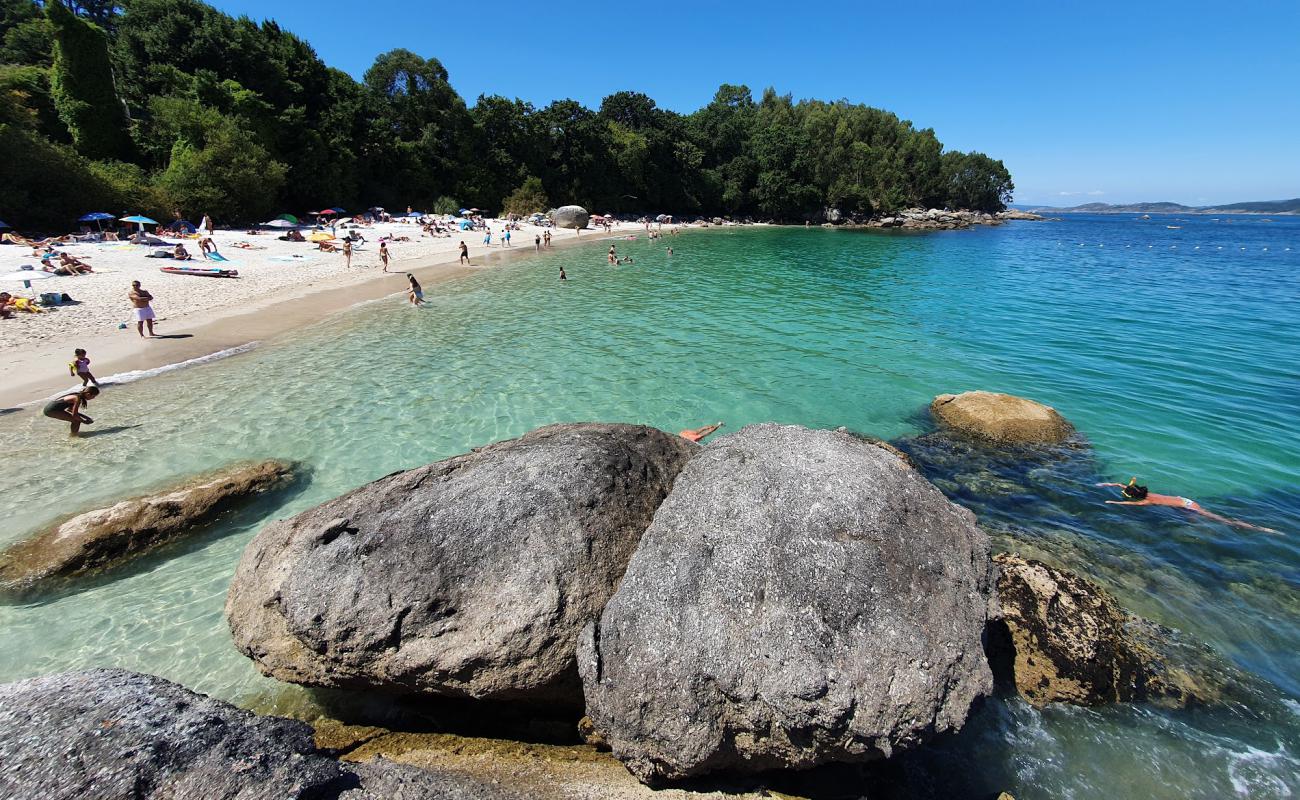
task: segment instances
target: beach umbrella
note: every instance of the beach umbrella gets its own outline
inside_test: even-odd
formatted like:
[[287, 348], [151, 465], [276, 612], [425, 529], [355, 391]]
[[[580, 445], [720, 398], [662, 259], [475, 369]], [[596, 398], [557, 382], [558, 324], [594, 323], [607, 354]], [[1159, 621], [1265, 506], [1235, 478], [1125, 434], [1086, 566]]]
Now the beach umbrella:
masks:
[[313, 213], [319, 216], [330, 216], [335, 215], [340, 212], [338, 212], [333, 209], [326, 209], [321, 211]]
[[298, 224], [300, 222], [299, 218], [294, 215], [290, 214], [281, 214], [277, 219], [289, 222], [294, 224]]
[[91, 212], [79, 217], [77, 221], [84, 222], [95, 222], [98, 228], [102, 233], [102, 222], [106, 220], [110, 220], [114, 219], [113, 215], [105, 212]]
[[145, 224], [158, 224], [155, 220], [139, 215], [134, 215], [120, 218], [119, 221], [138, 224], [140, 227], [140, 231], [143, 232]]
[[329, 241], [335, 239], [336, 237], [323, 231], [319, 231], [310, 235], [307, 239], [312, 242], [320, 242]]
[[422, 216], [424, 212], [412, 211], [404, 215], [409, 218], [413, 218]]
[[6, 274], [0, 276], [0, 281], [10, 282], [13, 281], [21, 281], [26, 289], [31, 289], [31, 281], [47, 279], [55, 277], [52, 273], [36, 270], [21, 270]]
[[354, 218], [350, 217], [341, 218], [337, 220], [336, 224], [341, 225], [340, 226], [353, 221]]
[[329, 209], [329, 210], [335, 213], [340, 214], [346, 213], [344, 208], [337, 207], [333, 207]]
[[276, 228], [293, 228], [297, 226], [295, 222], [292, 222], [283, 218], [278, 218], [261, 224], [263, 227]]

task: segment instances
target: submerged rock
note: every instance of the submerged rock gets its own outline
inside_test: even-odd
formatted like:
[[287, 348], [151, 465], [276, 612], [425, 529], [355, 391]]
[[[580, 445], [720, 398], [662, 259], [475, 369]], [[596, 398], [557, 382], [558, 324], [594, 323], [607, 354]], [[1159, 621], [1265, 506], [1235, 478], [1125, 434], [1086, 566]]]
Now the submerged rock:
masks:
[[554, 225], [559, 228], [578, 229], [583, 229], [587, 227], [590, 217], [588, 211], [580, 206], [568, 205], [556, 209], [551, 216]]
[[974, 390], [957, 395], [941, 394], [933, 400], [929, 408], [937, 424], [963, 434], [990, 441], [996, 444], [1029, 445], [1060, 444], [1073, 434], [1074, 428], [1053, 408], [1031, 400], [1010, 395]]
[[275, 717], [260, 717], [157, 677], [120, 670], [102, 669], [41, 677], [0, 686], [0, 795], [10, 800], [58, 800], [76, 798], [140, 798], [144, 800], [272, 800], [322, 798], [361, 800], [436, 798], [504, 798], [516, 796], [459, 776], [443, 775], [385, 762], [348, 766], [316, 751], [308, 724]]
[[236, 644], [264, 673], [286, 681], [320, 687], [363, 688], [475, 698], [577, 704], [582, 700], [573, 653], [580, 629], [599, 615], [657, 508], [698, 446], [644, 425], [558, 424], [436, 464], [391, 475], [261, 531], [245, 550], [228, 594], [226, 613]]
[[998, 679], [1013, 682], [1020, 694], [1036, 707], [1057, 701], [1081, 705], [1153, 700], [1175, 705], [1212, 701], [1219, 691], [1209, 676], [1169, 665], [1160, 653], [1167, 632], [1152, 623], [1124, 611], [1109, 593], [1087, 580], [1060, 569], [1012, 554], [998, 554], [993, 559], [1000, 569], [998, 584], [1001, 624], [995, 623], [990, 649]]
[[54, 579], [68, 578], [104, 569], [179, 538], [229, 510], [257, 496], [289, 486], [294, 476], [294, 465], [270, 459], [259, 463], [234, 465], [152, 495], [131, 499], [75, 516], [7, 549], [0, 556], [0, 591], [21, 592], [34, 589]]
[[635, 776], [652, 783], [725, 770], [751, 772], [777, 768], [806, 768], [833, 761], [868, 761], [962, 725], [973, 702], [990, 691], [993, 682], [980, 645], [990, 606], [991, 582], [987, 540], [967, 510], [954, 505], [897, 455], [846, 433], [768, 424], [749, 427], [711, 443], [684, 470], [642, 541], [614, 597], [580, 642], [579, 665], [593, 726]]

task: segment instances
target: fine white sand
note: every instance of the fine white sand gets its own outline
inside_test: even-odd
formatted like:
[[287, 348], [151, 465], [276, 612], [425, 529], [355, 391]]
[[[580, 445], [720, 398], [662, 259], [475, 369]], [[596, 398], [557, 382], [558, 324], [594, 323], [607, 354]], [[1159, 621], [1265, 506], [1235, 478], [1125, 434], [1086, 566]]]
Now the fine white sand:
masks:
[[[6, 283], [0, 290], [27, 296], [48, 292], [69, 294], [76, 304], [59, 306], [41, 314], [17, 313], [15, 319], [0, 320], [0, 350], [103, 335], [134, 319], [127, 296], [132, 281], [137, 280], [154, 296], [157, 333], [166, 333], [176, 321], [198, 313], [224, 309], [233, 311], [274, 298], [286, 299], [321, 285], [373, 280], [381, 271], [378, 238], [385, 234], [410, 237], [410, 242], [389, 242], [390, 270], [399, 273], [392, 280], [392, 292], [405, 290], [404, 271], [433, 262], [456, 261], [460, 240], [469, 245], [471, 257], [507, 250], [531, 249], [543, 229], [528, 225], [512, 233], [512, 248], [501, 245], [502, 223], [492, 223], [493, 241], [490, 247], [483, 246], [481, 231], [457, 231], [450, 239], [425, 236], [417, 223], [393, 222], [358, 228], [369, 241], [354, 247], [351, 269], [346, 268], [344, 255], [318, 251], [315, 244], [280, 241], [277, 237], [284, 231], [268, 231], [253, 237], [242, 231], [217, 230], [212, 238], [227, 262], [202, 260], [197, 240], [164, 238], [168, 243], [182, 242], [195, 260], [186, 262], [144, 257], [154, 248], [120, 242], [58, 245], [58, 249], [86, 262], [96, 273], [34, 281], [30, 291], [17, 282]], [[15, 245], [0, 246], [0, 274], [16, 271], [25, 264], [41, 267], [28, 248]], [[239, 278], [229, 279], [165, 274], [159, 270], [164, 266], [218, 267], [238, 270]], [[576, 238], [574, 230], [552, 230], [555, 242]], [[243, 250], [233, 245], [244, 241], [259, 249]]]

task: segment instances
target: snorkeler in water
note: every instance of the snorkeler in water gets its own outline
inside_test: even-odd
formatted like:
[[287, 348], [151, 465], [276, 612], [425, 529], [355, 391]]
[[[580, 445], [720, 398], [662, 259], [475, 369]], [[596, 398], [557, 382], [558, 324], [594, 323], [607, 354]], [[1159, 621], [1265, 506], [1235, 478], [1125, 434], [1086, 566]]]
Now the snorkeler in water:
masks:
[[1194, 501], [1188, 498], [1151, 493], [1146, 486], [1138, 485], [1136, 477], [1132, 477], [1128, 484], [1110, 483], [1097, 483], [1097, 487], [1120, 487], [1123, 500], [1106, 500], [1106, 504], [1141, 506], [1155, 505], [1179, 508], [1199, 514], [1209, 519], [1236, 527], [1277, 534], [1279, 531], [1259, 526], [1240, 520], [1232, 519], [1206, 510]]

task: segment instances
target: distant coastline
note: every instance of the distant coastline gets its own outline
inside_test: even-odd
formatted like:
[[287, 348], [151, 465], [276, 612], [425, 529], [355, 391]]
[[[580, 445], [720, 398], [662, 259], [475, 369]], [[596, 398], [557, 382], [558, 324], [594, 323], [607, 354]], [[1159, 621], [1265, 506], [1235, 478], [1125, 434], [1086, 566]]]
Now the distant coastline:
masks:
[[1272, 201], [1254, 201], [1215, 206], [1194, 207], [1170, 202], [1155, 202], [1124, 204], [1090, 203], [1069, 207], [1057, 207], [1016, 204], [1011, 207], [1037, 213], [1074, 213], [1117, 214], [1128, 213], [1191, 214], [1205, 215], [1214, 214], [1289, 215], [1300, 215], [1300, 198]]

